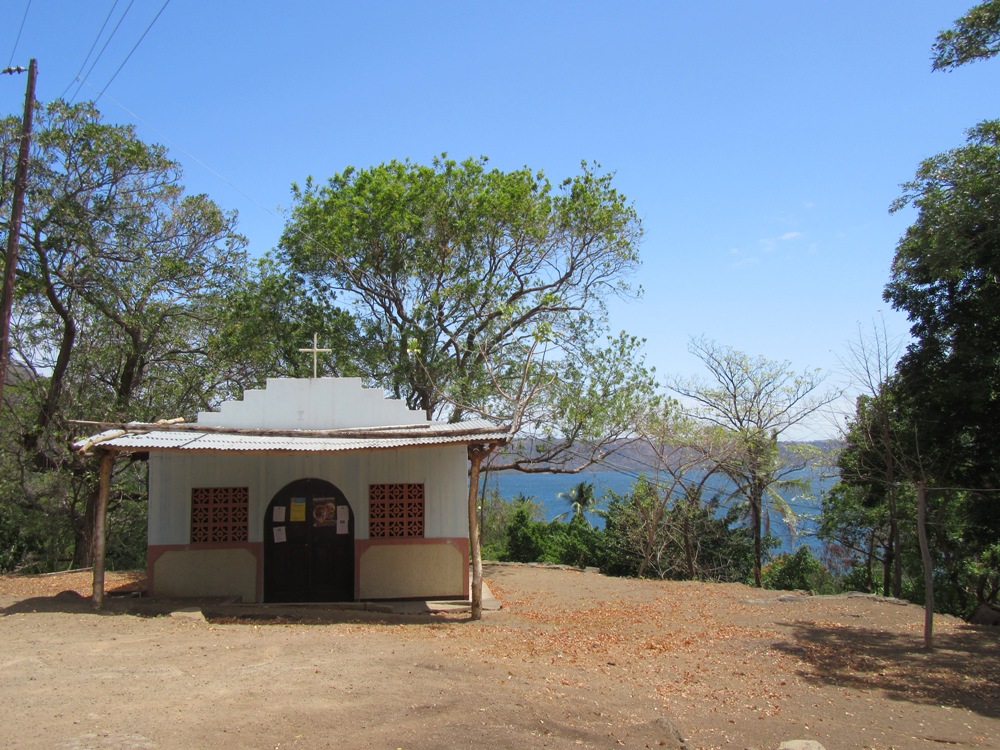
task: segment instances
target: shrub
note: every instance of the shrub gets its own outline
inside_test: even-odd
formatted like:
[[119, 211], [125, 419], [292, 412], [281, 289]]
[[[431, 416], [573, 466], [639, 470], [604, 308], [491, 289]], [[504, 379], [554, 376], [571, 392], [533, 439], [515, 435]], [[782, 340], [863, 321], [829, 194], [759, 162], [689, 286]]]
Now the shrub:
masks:
[[813, 554], [809, 547], [803, 546], [793, 554], [781, 554], [762, 569], [762, 584], [764, 588], [783, 590], [807, 590], [819, 593], [832, 593], [834, 589], [833, 578], [823, 565]]

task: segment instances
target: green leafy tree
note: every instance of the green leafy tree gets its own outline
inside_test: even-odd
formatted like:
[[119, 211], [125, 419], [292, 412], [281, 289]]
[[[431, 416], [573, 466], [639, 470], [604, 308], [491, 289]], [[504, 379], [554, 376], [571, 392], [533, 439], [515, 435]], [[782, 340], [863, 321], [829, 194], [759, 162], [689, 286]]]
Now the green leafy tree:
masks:
[[[981, 525], [983, 505], [992, 501], [990, 493], [948, 486], [942, 479], [950, 467], [961, 465], [961, 459], [934, 460], [940, 447], [929, 444], [923, 450], [920, 440], [933, 440], [933, 430], [919, 424], [922, 414], [903, 392], [902, 377], [895, 377], [885, 385], [878, 404], [867, 397], [859, 397], [856, 416], [851, 422], [838, 463], [842, 480], [824, 496], [820, 535], [854, 551], [856, 563], [853, 583], [881, 584], [884, 593], [904, 597], [951, 614], [966, 615], [981, 597], [997, 597], [995, 583], [997, 573], [989, 553], [997, 538]], [[895, 445], [887, 455], [879, 440], [872, 441], [872, 427], [881, 416], [880, 409], [888, 409], [890, 435]], [[920, 522], [918, 485], [924, 483], [925, 523]], [[894, 483], [887, 482], [886, 459], [888, 454], [897, 470]], [[889, 508], [890, 497], [895, 504], [895, 541]], [[927, 538], [926, 546], [919, 543], [921, 525]]]
[[506, 529], [506, 549], [502, 559], [511, 562], [534, 562], [542, 560], [545, 553], [544, 530], [546, 525], [537, 519], [537, 506], [530, 502], [513, 502], [513, 512]]
[[[635, 294], [627, 279], [637, 267], [641, 226], [634, 210], [612, 186], [612, 178], [585, 166], [581, 174], [554, 187], [540, 172], [488, 169], [485, 159], [456, 162], [443, 157], [426, 166], [394, 161], [365, 170], [347, 169], [321, 186], [311, 181], [295, 191], [295, 206], [281, 243], [282, 261], [309, 281], [316, 296], [341, 299], [358, 321], [367, 377], [432, 417], [444, 414], [457, 421], [470, 412], [524, 425], [554, 425], [561, 439], [549, 441], [552, 452], [531, 456], [532, 464], [570, 458], [559, 449], [567, 442], [622, 431], [620, 410], [628, 411], [633, 385], [653, 386], [636, 353], [640, 342], [623, 336], [601, 345], [606, 334], [605, 303], [609, 297]], [[587, 398], [592, 388], [603, 400]]]
[[655, 566], [656, 561], [660, 559], [667, 544], [666, 534], [658, 519], [659, 496], [654, 483], [644, 476], [640, 476], [624, 496], [609, 490], [607, 508], [600, 513], [605, 520], [601, 567], [603, 572], [610, 575], [642, 577]]
[[359, 364], [358, 355], [362, 348], [355, 320], [350, 313], [305, 293], [302, 279], [289, 272], [269, 255], [261, 259], [227, 292], [224, 306], [219, 311], [219, 320], [209, 333], [209, 347], [218, 363], [221, 392], [238, 394], [246, 388], [263, 387], [268, 377], [308, 378], [313, 376], [312, 362], [300, 352], [317, 334], [319, 346], [333, 351], [317, 360], [319, 377], [345, 377], [360, 376], [367, 370]]
[[581, 338], [571, 334], [561, 338], [557, 347], [552, 340], [536, 342], [520, 350], [521, 361], [508, 363], [501, 374], [489, 367], [494, 391], [473, 411], [495, 421], [509, 425], [512, 433], [518, 435], [504, 451], [490, 456], [490, 470], [501, 471], [577, 473], [640, 439], [637, 428], [658, 405], [660, 400], [652, 368], [646, 368], [641, 339], [622, 333], [615, 337], [607, 336], [604, 346], [589, 335]]
[[[970, 130], [966, 145], [924, 161], [894, 208], [913, 205], [918, 215], [899, 243], [884, 296], [894, 307], [907, 313], [914, 340], [899, 363], [896, 391], [907, 426], [913, 477], [929, 486], [928, 501], [940, 506], [930, 514], [952, 519], [960, 507], [966, 515], [960, 528], [937, 541], [948, 545], [937, 552], [952, 559], [955, 537], [962, 536], [962, 555], [973, 561], [1000, 538], [1000, 505], [994, 492], [1000, 485], [1000, 385], [1000, 121], [987, 121]], [[960, 487], [962, 492], [933, 488]], [[956, 583], [956, 573], [947, 578]]]
[[[202, 195], [186, 195], [180, 184], [180, 170], [162, 148], [140, 142], [131, 128], [106, 124], [92, 105], [55, 102], [38, 110], [31, 153], [30, 180], [21, 232], [11, 347], [25, 373], [16, 404], [5, 399], [4, 423], [10, 437], [3, 445], [8, 460], [19, 467], [17, 492], [7, 500], [37, 514], [55, 514], [73, 529], [72, 563], [89, 565], [97, 493], [96, 466], [68, 449], [78, 430], [70, 419], [146, 420], [187, 415], [209, 406], [218, 394], [219, 375], [205, 342], [220, 317], [225, 295], [242, 273], [244, 240], [234, 232], [235, 218]], [[111, 515], [144, 497], [144, 479], [133, 465], [119, 466]], [[16, 151], [17, 119], [0, 120], [2, 175], [7, 176]], [[0, 188], [0, 202], [4, 202], [12, 186], [6, 181]], [[2, 224], [0, 238], [6, 245], [7, 224]]]
[[899, 393], [913, 413], [923, 464], [944, 482], [972, 487], [1000, 487], [1000, 436], [994, 426], [1000, 423], [1000, 195], [1000, 121], [987, 121], [970, 130], [966, 145], [924, 161], [893, 208], [916, 207], [918, 216], [899, 242], [884, 295], [893, 307], [908, 314], [914, 340], [899, 364]]
[[554, 190], [542, 174], [525, 169], [507, 173], [487, 168], [485, 160], [452, 161], [441, 157], [428, 166], [395, 161], [362, 171], [349, 168], [320, 186], [310, 181], [294, 192], [296, 204], [280, 246], [292, 269], [309, 277], [319, 292], [343, 294], [358, 318], [371, 346], [381, 348], [371, 376], [432, 417], [448, 400], [472, 404], [490, 385], [483, 370], [486, 363], [504, 361], [503, 353], [518, 342], [567, 329], [566, 323], [598, 314], [606, 296], [631, 293], [625, 279], [638, 263], [636, 245], [642, 231], [634, 211], [612, 187], [610, 177], [587, 170]]
[[547, 522], [539, 520], [537, 503], [519, 498], [512, 503], [513, 511], [506, 528], [506, 550], [502, 556], [502, 560], [518, 562], [543, 562], [580, 567], [596, 565], [600, 556], [602, 532], [592, 527], [582, 516], [574, 516], [567, 524], [557, 519]]
[[[358, 322], [368, 379], [428, 414], [458, 421], [469, 415], [485, 416], [506, 424], [511, 435], [522, 435], [527, 451], [511, 459], [510, 468], [577, 471], [599, 458], [608, 446], [619, 447], [634, 423], [631, 413], [655, 396], [653, 379], [637, 352], [641, 342], [623, 335], [606, 343], [606, 300], [635, 294], [627, 279], [637, 267], [641, 226], [635, 211], [612, 185], [612, 177], [584, 165], [581, 173], [554, 187], [541, 172], [488, 170], [485, 159], [456, 162], [443, 157], [426, 166], [394, 161], [364, 170], [349, 168], [319, 186], [311, 180], [294, 189], [295, 205], [280, 245], [282, 263], [308, 280], [317, 298], [342, 300]], [[472, 618], [481, 617], [481, 568], [475, 483], [485, 451], [471, 451], [470, 540], [473, 555]], [[538, 427], [538, 437], [524, 435]]]
[[1000, 0], [986, 0], [974, 6], [964, 15], [955, 21], [954, 28], [940, 32], [933, 47], [932, 66], [934, 70], [951, 70], [973, 61], [992, 58], [1000, 52]]
[[[868, 484], [851, 468], [844, 468], [845, 477], [823, 494], [818, 533], [819, 538], [829, 545], [835, 545], [846, 552], [845, 557], [851, 561], [847, 566], [865, 573], [856, 577], [858, 581], [866, 582], [862, 588], [867, 591], [875, 591], [871, 587], [878, 581], [885, 595], [897, 595], [890, 586], [894, 578], [893, 571], [897, 566], [902, 571], [903, 547], [893, 541], [885, 505], [885, 485], [880, 482]], [[848, 467], [853, 447], [849, 442], [843, 452], [841, 461]], [[902, 591], [902, 574], [897, 591]]]
[[543, 561], [578, 567], [598, 566], [601, 532], [593, 527], [583, 516], [576, 515], [567, 523], [553, 521], [548, 524], [544, 556]]
[[490, 488], [480, 494], [480, 518], [481, 540], [484, 559], [509, 560], [507, 545], [509, 530], [512, 526], [515, 512], [520, 508], [527, 510], [526, 519], [533, 522], [542, 520], [543, 513], [541, 505], [534, 496], [527, 496], [521, 493], [510, 499], [501, 497], [498, 490]]
[[792, 451], [779, 451], [778, 439], [784, 431], [806, 419], [835, 398], [835, 394], [821, 391], [823, 377], [816, 371], [794, 372], [788, 369], [788, 363], [771, 361], [761, 357], [751, 357], [739, 351], [702, 338], [692, 341], [690, 349], [705, 365], [710, 375], [708, 380], [675, 380], [670, 387], [690, 404], [690, 416], [697, 421], [721, 429], [730, 443], [719, 467], [734, 484], [736, 494], [745, 500], [749, 513], [749, 523], [754, 542], [753, 582], [759, 586], [771, 507], [790, 518], [790, 508], [779, 492], [802, 484], [794, 475], [806, 466], [810, 458], [805, 447]]

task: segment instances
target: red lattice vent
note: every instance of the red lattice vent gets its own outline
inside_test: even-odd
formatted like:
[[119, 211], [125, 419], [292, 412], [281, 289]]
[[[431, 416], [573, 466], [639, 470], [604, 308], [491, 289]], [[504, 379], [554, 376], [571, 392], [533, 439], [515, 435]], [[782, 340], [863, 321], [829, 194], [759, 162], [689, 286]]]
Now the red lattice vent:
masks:
[[424, 537], [424, 485], [415, 483], [398, 483], [369, 485], [369, 538], [391, 538]]
[[249, 489], [245, 487], [210, 487], [192, 489], [191, 543], [247, 542], [248, 538], [249, 512]]

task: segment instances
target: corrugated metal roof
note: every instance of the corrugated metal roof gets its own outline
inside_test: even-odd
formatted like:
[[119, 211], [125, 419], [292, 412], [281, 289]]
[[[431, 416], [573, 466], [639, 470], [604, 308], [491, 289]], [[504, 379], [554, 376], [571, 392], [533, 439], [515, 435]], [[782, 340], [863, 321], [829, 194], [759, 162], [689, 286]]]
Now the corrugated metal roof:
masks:
[[[426, 428], [412, 430], [412, 436], [395, 433], [386, 437], [325, 437], [288, 435], [288, 430], [279, 435], [257, 434], [236, 434], [222, 431], [200, 432], [195, 430], [173, 431], [167, 429], [132, 432], [109, 439], [91, 438], [101, 448], [135, 452], [158, 451], [265, 452], [344, 452], [455, 444], [502, 442], [509, 437], [508, 433], [485, 419], [459, 423], [428, 423]], [[89, 441], [83, 440], [76, 444], [79, 449]], [[101, 434], [113, 434], [121, 430]]]

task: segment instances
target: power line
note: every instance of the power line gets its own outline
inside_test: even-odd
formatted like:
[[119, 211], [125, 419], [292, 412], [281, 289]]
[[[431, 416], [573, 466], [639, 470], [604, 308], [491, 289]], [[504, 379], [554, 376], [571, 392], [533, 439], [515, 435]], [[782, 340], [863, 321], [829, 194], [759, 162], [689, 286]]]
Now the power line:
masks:
[[144, 39], [152, 27], [169, 4], [170, 0], [165, 0], [160, 10], [147, 27], [139, 39], [133, 47], [119, 67], [115, 72], [95, 99], [95, 103], [99, 100], [106, 90], [116, 78], [118, 74]]
[[64, 99], [69, 90], [76, 81], [80, 80], [80, 77], [85, 67], [104, 32], [111, 17], [117, 7], [119, 0], [115, 0], [100, 29], [87, 55], [82, 63], [77, 73], [69, 82], [59, 98]]
[[78, 96], [83, 85], [92, 72], [120, 27], [125, 18], [128, 14], [135, 0], [130, 0], [129, 4], [120, 18], [98, 54], [80, 81], [80, 85], [78, 86], [76, 91], [71, 98], [70, 103]]
[[[274, 218], [283, 218], [261, 204], [230, 180], [197, 157], [182, 147], [111, 95], [107, 95], [107, 98], [127, 113], [136, 121], [140, 123], [173, 148], [191, 159], [211, 174], [228, 185], [256, 206]], [[96, 91], [95, 87], [85, 81], [86, 85]]]
[[25, 24], [31, 5], [31, 0], [28, 0], [25, 10], [12, 51], [8, 67], [13, 67], [13, 61]]

